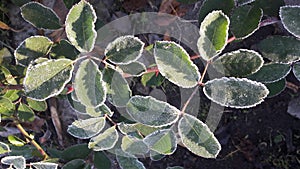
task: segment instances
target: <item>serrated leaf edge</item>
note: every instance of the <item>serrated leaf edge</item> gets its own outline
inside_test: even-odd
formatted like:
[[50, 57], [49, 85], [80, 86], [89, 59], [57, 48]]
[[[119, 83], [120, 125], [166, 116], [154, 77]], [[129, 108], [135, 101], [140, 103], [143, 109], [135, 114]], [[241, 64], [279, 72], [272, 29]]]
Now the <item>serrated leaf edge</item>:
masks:
[[[173, 83], [183, 88], [191, 88], [195, 87], [198, 83], [198, 82], [201, 77], [201, 75], [198, 68], [190, 59], [189, 57], [188, 60], [188, 61], [190, 64], [196, 71], [199, 79], [195, 82], [195, 85], [189, 86], [184, 86], [179, 84], [171, 79], [167, 78], [166, 78], [166, 74], [164, 72], [160, 71], [159, 72], [160, 74], [168, 80]], [[154, 49], [154, 57], [156, 64], [157, 62], [157, 56], [155, 48], [156, 50], [156, 43], [169, 44], [173, 44], [179, 48], [180, 48], [181, 51], [188, 56], [189, 56], [189, 55], [185, 49], [180, 45], [172, 41], [156, 41]], [[164, 68], [159, 66], [158, 64], [157, 66], [159, 70], [164, 70]]]
[[244, 78], [226, 77], [221, 77], [223, 78], [219, 78], [211, 80], [205, 83], [205, 85], [209, 83], [212, 83], [213, 81], [222, 80], [224, 79], [224, 81], [228, 81], [228, 80], [232, 79], [236, 81], [246, 81], [252, 84], [258, 85], [264, 88], [267, 93], [266, 92], [265, 97], [261, 98], [260, 101], [252, 105], [244, 106], [231, 106], [224, 104], [220, 103], [216, 101], [211, 97], [208, 95], [205, 89], [205, 87], [204, 85], [203, 91], [206, 97], [207, 97], [212, 101], [222, 106], [234, 108], [241, 109], [249, 108], [254, 107], [257, 105], [261, 104], [267, 96], [269, 94], [269, 90], [267, 88], [263, 83], [255, 81], [249, 80], [251, 79]]
[[26, 163], [26, 159], [22, 156], [5, 156], [7, 157], [3, 157], [1, 160], [1, 162], [2, 164], [11, 165], [10, 163], [6, 163], [6, 160], [10, 160], [19, 159], [19, 158], [23, 160], [23, 164], [24, 168], [21, 169], [25, 169]]
[[[285, 74], [281, 77], [278, 79], [272, 81], [268, 81], [260, 82], [261, 83], [273, 83], [281, 80], [287, 76], [290, 72], [292, 69], [292, 68], [293, 67], [289, 66], [289, 70], [285, 73], [287, 74]], [[289, 63], [266, 63], [268, 64], [264, 64], [264, 66], [267, 65], [274, 64], [278, 64], [291, 65]]]
[[[131, 78], [132, 77], [138, 77], [142, 76], [147, 69], [145, 65], [141, 62], [137, 61], [132, 62], [130, 63], [135, 63], [133, 62], [140, 64], [143, 68], [145, 71], [140, 72], [140, 73], [135, 75], [129, 74]], [[127, 73], [124, 73], [122, 69], [119, 67], [117, 67], [116, 71], [117, 71], [123, 75], [125, 75], [123, 74], [127, 75]], [[125, 66], [127, 65], [122, 65]]]
[[114, 128], [114, 133], [116, 134], [116, 138], [113, 143], [110, 147], [100, 148], [95, 148], [95, 145], [97, 145], [99, 142], [96, 143], [93, 147], [90, 147], [90, 141], [88, 144], [88, 148], [93, 150], [96, 151], [100, 151], [107, 150], [111, 149], [115, 146], [119, 139], [119, 135], [117, 129], [116, 131], [116, 126], [112, 126], [114, 127], [111, 127], [107, 129], [102, 133], [101, 133], [94, 137], [97, 137], [102, 134], [106, 132], [108, 130], [112, 128]]
[[281, 6], [279, 12], [279, 16], [281, 20], [281, 22], [285, 29], [294, 36], [298, 38], [300, 38], [300, 35], [297, 35], [290, 31], [287, 27], [282, 20], [283, 20], [282, 11], [282, 9], [287, 8], [299, 8], [300, 10], [300, 6], [298, 5], [287, 5], [285, 6]]
[[58, 165], [59, 164], [47, 162], [37, 162], [35, 163], [30, 163], [30, 165], [36, 167], [36, 165], [41, 166], [39, 165], [46, 166], [55, 166], [55, 169], [57, 169]]

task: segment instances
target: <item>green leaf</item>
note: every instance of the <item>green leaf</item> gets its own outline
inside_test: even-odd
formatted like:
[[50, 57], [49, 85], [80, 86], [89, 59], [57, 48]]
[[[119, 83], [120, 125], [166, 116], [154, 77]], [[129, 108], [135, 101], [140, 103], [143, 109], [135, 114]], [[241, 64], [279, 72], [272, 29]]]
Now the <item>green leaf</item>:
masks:
[[30, 122], [34, 121], [35, 115], [33, 111], [28, 105], [20, 103], [18, 108], [17, 115], [19, 120], [26, 122]]
[[174, 153], [177, 147], [177, 141], [175, 133], [170, 129], [166, 129], [162, 130], [159, 130], [149, 135], [144, 138], [144, 142], [148, 145], [149, 149], [163, 155], [169, 155]]
[[143, 74], [141, 81], [141, 83], [145, 86], [151, 87], [156, 86], [160, 86], [163, 82], [165, 78], [159, 73], [156, 77], [156, 73], [154, 72], [150, 73]]
[[91, 150], [89, 149], [87, 144], [79, 144], [69, 147], [63, 151], [62, 156], [62, 158], [66, 161], [70, 161], [76, 159], [84, 159], [90, 154]]
[[252, 50], [242, 49], [228, 53], [226, 53], [215, 60], [212, 64], [215, 69], [221, 73], [222, 73], [227, 76], [242, 77], [252, 74], [258, 71], [263, 65], [264, 61], [260, 54]]
[[65, 5], [68, 9], [72, 8], [72, 6], [81, 1], [79, 0], [63, 0], [63, 1]]
[[33, 99], [33, 100], [42, 101], [59, 94], [62, 92], [66, 84], [70, 81], [72, 74], [73, 68], [72, 61], [68, 59], [58, 59], [56, 60], [51, 60], [40, 63], [41, 64], [31, 65], [27, 70], [26, 75], [23, 83], [25, 90], [26, 96]]
[[58, 164], [47, 162], [38, 162], [36, 163], [30, 163], [30, 165], [34, 167], [36, 169], [57, 169], [58, 168]]
[[78, 4], [74, 5], [70, 10], [67, 16], [65, 23], [66, 27], [65, 28], [67, 36], [71, 43], [72, 44], [81, 52], [91, 52], [94, 47], [95, 42], [97, 34], [95, 30], [96, 14], [93, 8], [89, 3], [84, 0], [81, 0]]
[[291, 63], [300, 60], [300, 41], [295, 38], [291, 37], [277, 36], [271, 36], [263, 40], [258, 44], [258, 48], [261, 52], [264, 58], [265, 57], [274, 62], [283, 63]]
[[62, 169], [83, 169], [85, 168], [86, 162], [84, 160], [80, 159], [73, 159], [75, 160], [70, 161], [63, 166]]
[[84, 105], [88, 107], [97, 107], [103, 104], [106, 98], [106, 90], [105, 85], [102, 79], [102, 74], [98, 69], [98, 68], [97, 64], [93, 61], [89, 59], [83, 60], [80, 64], [75, 76], [74, 87], [78, 100]]
[[281, 20], [286, 30], [287, 30], [292, 34], [297, 37], [300, 38], [300, 19], [299, 21], [300, 15], [300, 6], [284, 6], [280, 7], [280, 12], [279, 10]]
[[20, 147], [25, 145], [27, 143], [18, 137], [13, 135], [9, 135], [7, 138], [10, 144], [12, 144], [12, 145]]
[[7, 49], [9, 48], [3, 47], [0, 51], [0, 64], [2, 65], [7, 63], [7, 64], [11, 63], [11, 62], [13, 58], [13, 57], [9, 50]]
[[116, 158], [120, 167], [122, 168], [120, 169], [146, 169], [143, 164], [144, 163], [141, 163], [138, 159], [131, 155], [127, 153], [121, 151], [121, 150], [116, 153]]
[[288, 75], [291, 69], [291, 67], [289, 64], [271, 63], [270, 64], [266, 64], [257, 72], [247, 77], [248, 78], [252, 80], [264, 83], [272, 83], [278, 81], [282, 79]]
[[92, 137], [98, 134], [104, 128], [105, 124], [105, 117], [100, 117], [96, 118], [91, 118], [83, 120], [78, 120], [74, 121], [71, 125], [68, 126], [67, 132], [73, 136], [80, 139], [87, 139]]
[[14, 101], [18, 99], [19, 97], [20, 90], [9, 90], [2, 96], [12, 101]]
[[146, 136], [154, 132], [155, 131], [159, 130], [161, 128], [152, 127], [144, 125], [140, 123], [129, 124], [122, 122], [118, 124], [118, 128], [120, 131], [122, 133], [126, 135], [130, 135], [132, 133], [139, 133], [143, 135], [144, 136]]
[[190, 88], [196, 86], [201, 75], [200, 74], [197, 66], [191, 61], [189, 56], [187, 52], [179, 45], [173, 42], [165, 41], [156, 41], [154, 51], [154, 56], [157, 66], [159, 70], [162, 75], [163, 76], [173, 83], [181, 87], [186, 88]]
[[143, 51], [144, 45], [144, 43], [139, 39], [133, 36], [129, 35], [127, 36], [125, 36], [119, 37], [112, 42], [108, 44], [108, 45], [105, 50], [105, 55], [107, 59], [116, 64], [128, 64], [137, 60], [137, 59], [141, 57]]
[[196, 155], [206, 158], [216, 158], [221, 149], [221, 145], [220, 144], [214, 135], [210, 130], [206, 124], [199, 120], [195, 117], [188, 114], [185, 114], [180, 120], [178, 126], [179, 135], [180, 135], [182, 143], [186, 146], [186, 148]]
[[14, 112], [15, 105], [12, 102], [12, 101], [7, 98], [3, 97], [0, 96], [0, 114], [6, 115], [9, 116], [13, 114]]
[[110, 68], [107, 68], [103, 70], [103, 80], [105, 81], [107, 90], [107, 97], [110, 102], [115, 106], [118, 107], [122, 107], [126, 106], [127, 103], [131, 96], [131, 90], [127, 82], [118, 71], [115, 70]]
[[230, 17], [230, 29], [234, 36], [239, 39], [243, 39], [248, 37], [254, 33], [255, 31], [259, 29], [259, 24], [263, 15], [263, 11], [261, 9], [254, 6], [246, 5], [247, 6], [242, 6], [235, 9], [233, 11]]
[[285, 4], [284, 0], [255, 0], [253, 4], [258, 8], [261, 8], [263, 11], [264, 15], [273, 16], [278, 16], [279, 12], [279, 9], [280, 7], [285, 5]]
[[132, 62], [126, 65], [119, 65], [118, 68], [120, 71], [121, 72], [125, 74], [132, 75], [130, 76], [136, 77], [141, 76], [145, 71], [146, 73], [146, 68], [144, 64], [140, 62], [136, 61], [134, 62]]
[[26, 98], [27, 104], [28, 102], [29, 107], [36, 111], [40, 111], [40, 112], [48, 110], [47, 109], [47, 102], [45, 101], [36, 101], [29, 98]]
[[233, 7], [234, 9], [234, 4], [235, 4], [234, 0], [205, 0], [202, 5], [200, 10], [199, 17], [199, 22], [202, 22], [207, 15], [211, 12], [215, 10], [222, 10], [222, 12], [228, 15], [229, 15], [232, 9]]
[[300, 81], [300, 63], [298, 62], [296, 62], [293, 66], [293, 73], [296, 78]]
[[168, 126], [174, 123], [178, 120], [180, 112], [176, 107], [172, 106], [166, 102], [160, 101], [150, 96], [133, 96], [129, 101], [126, 107], [127, 111], [132, 118], [136, 121], [145, 125], [156, 127]]
[[121, 147], [123, 151], [132, 155], [138, 156], [142, 156], [148, 152], [149, 151], [148, 147], [143, 141], [143, 140], [137, 138], [129, 135], [126, 135], [122, 138], [122, 142]]
[[7, 153], [11, 151], [9, 147], [6, 143], [0, 142], [0, 153], [1, 155]]
[[47, 37], [41, 36], [31, 36], [23, 41], [17, 48], [14, 52], [14, 54], [17, 63], [23, 66], [28, 66], [30, 62], [40, 57], [42, 57], [48, 54], [53, 44], [53, 42], [49, 39]]
[[17, 85], [17, 82], [11, 73], [10, 70], [9, 70], [5, 67], [4, 66], [0, 66], [0, 69], [1, 71], [4, 75], [5, 76], [5, 80], [6, 80], [8, 84]]
[[222, 12], [220, 11], [213, 11], [207, 15], [201, 24], [200, 29], [200, 36], [197, 43], [198, 48], [200, 55], [203, 59], [207, 61], [210, 60], [221, 52], [225, 47], [227, 43], [229, 26], [230, 22], [229, 18]]
[[15, 167], [15, 169], [25, 169], [26, 167], [26, 161], [24, 157], [20, 156], [5, 156], [7, 157], [3, 157], [1, 160], [1, 162], [2, 164], [11, 165]]
[[79, 51], [66, 40], [62, 39], [59, 43], [55, 43], [52, 48], [50, 52], [50, 56], [56, 59], [61, 58], [67, 58], [73, 60], [75, 60], [79, 54]]
[[26, 145], [25, 146], [19, 147], [15, 146], [11, 146], [11, 152], [8, 154], [11, 156], [22, 156], [27, 159], [32, 158], [34, 151], [36, 151], [36, 148], [34, 146]]
[[208, 81], [203, 89], [204, 93], [208, 98], [214, 102], [223, 106], [235, 108], [248, 108], [253, 107], [261, 103], [267, 96], [269, 92], [265, 85], [261, 83], [249, 80], [250, 79], [242, 78], [243, 79], [239, 78], [230, 77], [232, 78], [222, 77], [224, 78], [215, 79]]
[[94, 166], [98, 169], [111, 169], [111, 162], [109, 158], [103, 153], [105, 152], [95, 152], [94, 155]]
[[160, 154], [155, 151], [151, 150], [150, 151], [150, 159], [153, 161], [158, 161], [162, 160], [165, 156], [165, 155]]
[[61, 28], [60, 21], [59, 17], [56, 14], [52, 9], [45, 6], [39, 3], [35, 2], [30, 2], [21, 7], [21, 14], [24, 19], [31, 24], [36, 27], [42, 29], [48, 29], [53, 30]]
[[25, 4], [31, 1], [32, 0], [11, 0], [11, 2], [12, 2], [16, 5], [20, 7]]
[[96, 108], [90, 107], [86, 107], [86, 113], [93, 117], [105, 116], [104, 115], [106, 114], [111, 117], [113, 114], [113, 112], [104, 104]]
[[88, 145], [89, 148], [94, 150], [95, 151], [99, 151], [108, 150], [113, 148], [117, 142], [119, 137], [119, 135], [115, 127], [116, 126], [113, 126], [111, 127], [103, 132], [104, 133], [100, 133], [99, 135], [92, 138], [91, 139]]
[[286, 79], [285, 78], [278, 81], [273, 83], [269, 83], [265, 84], [269, 91], [269, 93], [268, 98], [276, 96], [279, 94], [285, 89], [286, 85]]

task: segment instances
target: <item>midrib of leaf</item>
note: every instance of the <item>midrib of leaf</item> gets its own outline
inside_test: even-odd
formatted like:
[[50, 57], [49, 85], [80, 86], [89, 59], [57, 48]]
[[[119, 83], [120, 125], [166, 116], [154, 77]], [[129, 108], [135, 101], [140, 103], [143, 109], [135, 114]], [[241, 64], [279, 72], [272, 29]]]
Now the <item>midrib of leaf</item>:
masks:
[[[153, 151], [157, 151], [153, 149], [152, 148], [156, 146], [157, 144], [158, 143], [166, 137], [169, 133], [169, 132], [165, 133], [156, 143], [156, 144], [154, 144], [151, 148]], [[166, 153], [171, 153], [169, 152], [163, 152]], [[171, 148], [170, 151], [172, 148], [171, 146]], [[171, 145], [172, 147], [172, 144]]]
[[[100, 122], [103, 122], [99, 120], [99, 121], [92, 122], [88, 124], [80, 126], [80, 128], [82, 128], [96, 124]], [[82, 120], [80, 123], [82, 124]], [[74, 126], [75, 126], [75, 125], [74, 124]], [[76, 125], [76, 127], [77, 127], [77, 126]]]
[[[187, 118], [186, 119], [187, 121], [190, 126], [195, 132], [200, 139], [200, 133], [198, 133], [196, 129], [195, 129]], [[207, 152], [206, 148], [205, 149]], [[196, 121], [196, 120], [195, 119], [195, 121]]]

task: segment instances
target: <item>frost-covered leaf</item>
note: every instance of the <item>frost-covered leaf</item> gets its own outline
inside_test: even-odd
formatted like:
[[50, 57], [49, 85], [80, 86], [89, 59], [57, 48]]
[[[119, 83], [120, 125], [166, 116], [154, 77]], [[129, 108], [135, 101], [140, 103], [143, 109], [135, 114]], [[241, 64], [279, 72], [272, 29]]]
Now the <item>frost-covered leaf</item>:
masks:
[[206, 124], [199, 120], [195, 117], [188, 114], [185, 114], [180, 120], [178, 126], [179, 135], [180, 135], [182, 143], [186, 146], [186, 148], [196, 155], [207, 158], [216, 158], [221, 149], [221, 145], [220, 144], [214, 135], [210, 130]]
[[118, 124], [118, 128], [120, 131], [122, 133], [126, 135], [130, 135], [132, 134], [139, 133], [143, 135], [144, 136], [146, 136], [154, 132], [155, 131], [159, 130], [161, 128], [147, 126], [140, 123], [129, 124], [122, 122]]
[[113, 114], [113, 113], [109, 108], [109, 107], [104, 104], [96, 108], [90, 107], [86, 107], [86, 113], [93, 117], [105, 116], [103, 115], [107, 114], [108, 116], [112, 116]]
[[52, 48], [50, 52], [50, 56], [56, 59], [61, 58], [67, 58], [73, 60], [75, 60], [79, 54], [79, 51], [72, 45], [66, 40], [62, 39], [59, 43], [55, 43]]
[[103, 70], [103, 80], [105, 81], [107, 90], [107, 96], [109, 101], [114, 105], [118, 107], [122, 107], [126, 106], [127, 103], [131, 96], [131, 90], [127, 82], [118, 71], [115, 70], [110, 68], [107, 68]]
[[187, 52], [180, 45], [173, 42], [167, 41], [157, 41], [155, 44], [154, 53], [154, 57], [158, 68], [160, 73], [167, 79], [173, 83], [181, 87], [186, 88], [190, 88], [196, 86], [200, 78], [200, 74], [197, 66], [191, 61], [189, 56]]
[[11, 151], [9, 147], [6, 143], [0, 142], [0, 153], [1, 155], [7, 153]]
[[73, 63], [71, 60], [67, 59], [58, 59], [56, 60], [51, 60], [43, 62], [39, 64], [29, 66], [27, 70], [25, 78], [23, 83], [25, 90], [26, 96], [38, 101], [42, 101], [59, 94], [62, 92], [65, 86], [70, 80], [72, 75], [73, 67]]
[[97, 34], [95, 30], [96, 14], [93, 8], [87, 1], [83, 0], [81, 0], [78, 4], [74, 5], [70, 10], [67, 16], [65, 23], [66, 27], [65, 28], [67, 36], [71, 43], [72, 44], [81, 52], [90, 52], [94, 47], [95, 42]]
[[221, 10], [227, 15], [229, 15], [232, 9], [233, 7], [234, 9], [235, 4], [234, 0], [205, 0], [202, 5], [200, 10], [199, 17], [199, 22], [202, 22], [205, 17], [211, 12], [215, 10]]
[[22, 16], [25, 20], [33, 25], [38, 28], [47, 29], [53, 30], [61, 28], [60, 21], [59, 17], [56, 14], [52, 9], [45, 6], [39, 3], [35, 2], [30, 2], [21, 7], [21, 12]]
[[119, 135], [117, 131], [115, 126], [113, 126], [98, 135], [92, 138], [91, 139], [88, 145], [89, 148], [94, 150], [95, 151], [99, 151], [108, 150], [113, 148], [117, 142], [119, 137]]
[[271, 63], [270, 64], [266, 64], [262, 66], [260, 70], [253, 74], [247, 77], [249, 79], [260, 82], [265, 83], [272, 83], [278, 81], [282, 79], [288, 75], [291, 69], [291, 67], [289, 64]]
[[160, 101], [150, 96], [133, 96], [129, 101], [126, 107], [127, 111], [132, 118], [136, 121], [145, 125], [156, 127], [168, 126], [174, 123], [178, 120], [180, 112], [176, 107], [172, 106], [166, 102]]
[[35, 115], [33, 111], [28, 105], [21, 103], [20, 103], [17, 111], [17, 115], [19, 120], [26, 122], [30, 122], [34, 121], [34, 119]]
[[4, 48], [0, 49], [0, 63], [1, 65], [7, 63], [11, 63], [11, 61], [13, 58], [13, 57], [9, 50], [7, 49], [9, 48], [3, 47]]
[[17, 82], [13, 75], [11, 74], [10, 70], [3, 66], [0, 66], [0, 70], [2, 74], [3, 73], [4, 76], [6, 81], [7, 81], [8, 84], [17, 85]]
[[299, 119], [300, 119], [300, 97], [295, 97], [297, 98], [293, 98], [290, 102], [289, 101], [288, 108], [287, 112], [291, 115]]
[[300, 40], [297, 39], [292, 37], [276, 36], [271, 36], [263, 40], [258, 44], [258, 48], [261, 52], [264, 58], [265, 57], [274, 62], [283, 63], [291, 63], [300, 60]]
[[4, 157], [1, 159], [1, 163], [4, 164], [8, 165], [12, 165], [16, 168], [14, 169], [25, 169], [26, 167], [26, 161], [24, 157], [20, 156], [8, 156]]
[[71, 161], [70, 161], [63, 166], [62, 169], [87, 169], [86, 166], [87, 165], [88, 165], [84, 160], [80, 159], [75, 159]]
[[8, 99], [8, 98], [0, 96], [0, 114], [3, 114], [9, 116], [14, 113], [14, 109], [15, 107], [11, 100]]
[[[2, 97], [4, 97], [12, 101], [14, 101], [18, 99], [19, 98], [20, 90], [8, 90]], [[1, 96], [0, 98], [1, 99]]]
[[122, 168], [120, 169], [146, 169], [143, 164], [144, 163], [141, 163], [138, 159], [131, 155], [120, 150], [116, 152], [116, 158], [120, 167]]
[[93, 162], [94, 160], [94, 166], [98, 169], [111, 169], [111, 163], [110, 159], [106, 156], [104, 152], [94, 152], [94, 157]]
[[280, 7], [285, 5], [285, 1], [283, 0], [255, 0], [253, 4], [255, 6], [258, 8], [261, 8], [263, 10], [263, 14], [266, 15], [271, 16], [275, 16], [277, 17], [279, 13], [279, 9]]
[[294, 64], [293, 67], [293, 73], [296, 78], [300, 81], [300, 63], [298, 62]]
[[253, 73], [257, 72], [263, 65], [264, 61], [260, 54], [252, 50], [242, 49], [228, 53], [226, 53], [215, 60], [212, 64], [215, 69], [221, 73], [224, 73], [224, 75], [229, 76], [240, 77], [244, 77]]
[[134, 62], [132, 62], [126, 65], [119, 65], [118, 67], [121, 71], [122, 73], [130, 75], [134, 77], [136, 77], [141, 76], [145, 71], [146, 73], [146, 68], [144, 64], [140, 62], [136, 61]]
[[127, 135], [122, 138], [122, 142], [121, 147], [123, 151], [136, 156], [141, 156], [145, 154], [149, 151], [148, 146], [144, 143], [142, 139], [139, 139], [135, 137], [128, 135]]
[[76, 93], [76, 95], [79, 101], [84, 105], [88, 107], [97, 107], [103, 104], [106, 98], [106, 90], [105, 85], [102, 79], [102, 74], [99, 70], [97, 64], [93, 61], [89, 59], [86, 59], [80, 63], [79, 67], [76, 73], [74, 83], [74, 89]]
[[87, 144], [77, 144], [75, 145], [67, 148], [62, 152], [62, 156], [61, 154], [63, 160], [66, 161], [70, 161], [76, 159], [84, 159], [90, 154], [91, 150], [89, 149]]
[[155, 151], [150, 150], [150, 159], [153, 161], [158, 161], [162, 160], [165, 156], [166, 155], [160, 154]]
[[139, 58], [141, 57], [143, 51], [144, 45], [144, 43], [139, 39], [133, 36], [129, 35], [127, 36], [125, 36], [119, 37], [112, 42], [108, 44], [108, 45], [105, 50], [105, 55], [107, 59], [116, 64], [128, 64], [135, 61]]
[[156, 75], [156, 73], [154, 72], [149, 73], [143, 74], [143, 75], [141, 79], [141, 83], [145, 86], [153, 87], [154, 86], [159, 86], [163, 83], [165, 79], [160, 73]]
[[39, 162], [37, 163], [30, 163], [30, 165], [34, 167], [36, 169], [57, 169], [58, 168], [58, 164], [46, 162]]
[[105, 117], [100, 117], [96, 118], [91, 118], [83, 120], [78, 120], [74, 121], [71, 125], [68, 126], [67, 132], [73, 136], [80, 139], [87, 139], [92, 137], [96, 135], [101, 132], [105, 125]]
[[280, 17], [282, 21], [283, 25], [285, 28], [286, 29], [295, 36], [299, 38], [300, 38], [300, 19], [299, 21], [300, 15], [300, 6], [284, 6], [280, 7]]
[[285, 78], [278, 81], [273, 83], [269, 83], [265, 84], [269, 91], [269, 93], [268, 98], [276, 96], [279, 94], [285, 89], [286, 85], [286, 79]]
[[170, 129], [163, 129], [165, 130], [160, 130], [156, 131], [149, 135], [144, 138], [144, 141], [152, 151], [154, 151], [160, 154], [167, 155], [173, 154], [177, 147], [177, 139], [175, 133]]
[[228, 37], [228, 33], [230, 21], [228, 17], [221, 11], [213, 11], [207, 15], [201, 24], [200, 29], [200, 36], [197, 43], [198, 49], [201, 57], [205, 60], [210, 60], [217, 55], [225, 48], [227, 41]]
[[29, 98], [26, 98], [27, 104], [28, 102], [29, 107], [36, 111], [46, 111], [47, 109], [47, 102], [45, 101], [36, 101]]
[[241, 78], [236, 78], [230, 77], [232, 78], [222, 77], [224, 78], [215, 79], [208, 81], [203, 89], [204, 90], [204, 94], [211, 100], [218, 104], [222, 105], [223, 106], [235, 108], [247, 108], [256, 106], [256, 105], [261, 103], [267, 96], [269, 92], [265, 85], [261, 83], [249, 80], [249, 79], [244, 78], [240, 79]]
[[53, 44], [53, 42], [49, 39], [47, 37], [41, 36], [33, 36], [24, 40], [17, 48], [14, 52], [14, 54], [17, 63], [23, 66], [28, 66], [30, 62], [38, 58], [38, 57], [42, 57], [48, 54]]
[[261, 9], [254, 6], [246, 5], [247, 6], [242, 6], [235, 9], [233, 11], [230, 17], [230, 29], [233, 34], [236, 38], [240, 38], [243, 39], [249, 36], [255, 32], [259, 27], [259, 24], [263, 15], [263, 11]]

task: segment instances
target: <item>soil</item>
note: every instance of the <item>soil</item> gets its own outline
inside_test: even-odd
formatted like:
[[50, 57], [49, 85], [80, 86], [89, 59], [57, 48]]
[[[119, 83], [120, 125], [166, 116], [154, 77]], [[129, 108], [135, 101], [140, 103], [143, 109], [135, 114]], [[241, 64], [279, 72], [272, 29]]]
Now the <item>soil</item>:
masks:
[[[295, 91], [287, 88], [280, 94], [272, 98], [268, 98], [261, 104], [254, 108], [248, 109], [226, 109], [215, 133], [222, 146], [222, 150], [216, 159], [205, 159], [194, 155], [186, 149], [179, 146], [176, 152], [172, 156], [167, 156], [159, 161], [152, 161], [149, 159], [140, 159], [145, 165], [146, 169], [163, 169], [173, 166], [181, 166], [187, 169], [289, 169], [300, 169], [300, 123], [298, 119], [288, 114], [287, 111], [289, 101], [300, 95], [300, 91]], [[105, 22], [111, 21], [115, 17], [135, 12], [158, 10], [161, 1], [155, 0], [123, 0], [125, 1], [94, 0], [93, 3], [99, 3], [107, 8], [102, 8], [97, 14], [102, 17]], [[242, 42], [230, 44], [225, 51], [228, 51], [240, 48], [255, 48], [255, 44], [269, 35], [278, 34], [284, 35], [288, 34], [281, 28], [281, 25], [271, 25], [262, 28], [253, 35]], [[5, 41], [15, 48], [22, 40], [31, 35], [38, 32], [27, 24], [24, 26], [24, 21], [20, 21], [20, 16], [13, 5], [9, 4], [10, 9], [9, 18], [12, 26], [16, 28], [24, 28], [21, 33], [10, 33], [11, 40]], [[199, 1], [197, 4], [187, 5], [183, 5], [187, 11], [183, 18], [190, 20], [195, 20], [195, 13], [203, 1]], [[207, 100], [202, 105], [202, 109], [199, 113], [199, 119], [204, 120], [207, 113], [204, 109], [211, 103]], [[134, 89], [136, 94], [142, 91], [147, 94], [153, 89], [140, 86], [138, 89]], [[297, 86], [300, 86], [300, 84], [292, 75], [288, 75], [287, 81], [291, 82]], [[293, 0], [286, 2], [290, 4], [300, 4], [299, 0]], [[67, 145], [76, 144], [74, 139], [69, 139]], [[166, 93], [169, 98], [174, 98], [174, 92]], [[178, 104], [173, 99], [172, 104]], [[54, 134], [56, 129], [51, 129]], [[55, 138], [55, 134], [51, 137]]]

